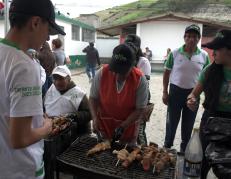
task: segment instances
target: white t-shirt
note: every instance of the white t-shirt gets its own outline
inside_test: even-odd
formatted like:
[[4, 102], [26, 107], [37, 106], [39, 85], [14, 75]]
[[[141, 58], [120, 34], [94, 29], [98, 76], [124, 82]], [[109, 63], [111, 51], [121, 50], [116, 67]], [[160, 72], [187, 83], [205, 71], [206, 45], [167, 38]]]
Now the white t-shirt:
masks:
[[1, 76], [0, 85], [0, 149], [0, 178], [5, 179], [27, 179], [42, 178], [44, 174], [42, 156], [43, 158], [43, 146], [44, 144], [42, 140], [28, 147], [21, 149], [14, 149], [10, 146], [9, 131], [9, 117], [19, 117], [32, 116], [32, 127], [37, 128], [43, 125], [42, 114], [43, 116], [41, 90], [41, 83], [39, 74], [40, 68], [31, 58], [22, 51], [8, 44], [11, 43], [3, 39], [0, 43], [0, 78]]
[[197, 49], [197, 52], [193, 54], [193, 55], [190, 60], [178, 49], [177, 49], [172, 52], [174, 60], [174, 65], [171, 71], [170, 78], [170, 83], [176, 85], [181, 88], [185, 89], [189, 89], [194, 88], [194, 87], [196, 84], [200, 73], [207, 63], [208, 61], [208, 53], [202, 49]]
[[34, 62], [39, 64], [40, 68], [40, 72], [41, 84], [43, 86], [46, 80], [46, 74], [45, 69], [41, 66], [39, 61], [38, 60], [33, 58], [33, 60]]
[[68, 91], [61, 95], [59, 91], [56, 88], [54, 84], [52, 84], [46, 94], [44, 103], [46, 111], [46, 112], [48, 115], [49, 116], [56, 116], [65, 114], [70, 113], [77, 112], [80, 104], [83, 98], [86, 94], [86, 93], [76, 86], [68, 90]]
[[142, 70], [141, 71], [145, 74], [144, 75], [150, 76], [151, 74], [151, 67], [150, 63], [148, 59], [144, 57], [140, 57], [137, 65], [138, 68]]
[[41, 75], [40, 73], [41, 79], [41, 83], [43, 86], [46, 80], [46, 73], [44, 68], [40, 65], [40, 71]]

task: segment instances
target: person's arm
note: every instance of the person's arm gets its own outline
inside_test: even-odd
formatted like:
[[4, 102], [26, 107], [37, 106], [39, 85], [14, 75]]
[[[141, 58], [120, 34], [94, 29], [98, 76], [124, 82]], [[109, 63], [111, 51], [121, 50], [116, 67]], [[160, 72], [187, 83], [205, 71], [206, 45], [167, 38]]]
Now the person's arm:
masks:
[[194, 111], [198, 108], [199, 102], [198, 104], [198, 99], [203, 90], [203, 85], [205, 82], [205, 74], [209, 66], [208, 66], [204, 68], [199, 76], [198, 81], [196, 85], [190, 94], [188, 95], [187, 100], [187, 104], [188, 108], [192, 110], [193, 111]]
[[82, 51], [82, 52], [87, 53], [88, 47], [89, 46], [85, 47]]
[[90, 110], [93, 122], [93, 131], [95, 131], [93, 132], [98, 131], [98, 125], [97, 112], [99, 104], [98, 99], [96, 99], [92, 97], [90, 97], [89, 100], [90, 106]]
[[71, 61], [69, 56], [66, 56], [65, 59], [65, 64], [67, 64], [67, 65], [71, 64]]
[[98, 65], [100, 65], [101, 64], [99, 56], [98, 50], [96, 50], [96, 56]]
[[193, 111], [195, 111], [197, 108], [199, 104], [198, 103], [198, 99], [203, 90], [203, 85], [199, 82], [198, 82], [191, 93], [189, 95], [187, 98], [187, 107]]
[[168, 105], [168, 96], [169, 98], [168, 90], [169, 80], [172, 68], [173, 68], [174, 61], [173, 57], [173, 53], [171, 52], [168, 57], [164, 67], [165, 67], [165, 70], [163, 76], [163, 93], [162, 100], [165, 105]]
[[130, 114], [126, 120], [122, 122], [120, 126], [125, 129], [135, 122], [137, 121], [141, 121], [142, 119], [143, 114], [144, 116], [145, 108], [140, 108], [138, 109], [137, 109]]
[[11, 119], [10, 117], [9, 128], [9, 134], [11, 146], [15, 149], [25, 148], [26, 147], [35, 143], [44, 138], [51, 132], [52, 128], [52, 124], [51, 119], [47, 118], [44, 119], [44, 125], [40, 128], [31, 128], [32, 121], [32, 117], [12, 117]]
[[169, 97], [168, 91], [168, 87], [170, 75], [171, 71], [167, 69], [165, 69], [163, 76], [163, 93], [162, 100], [165, 105], [168, 105], [168, 95]]
[[102, 68], [97, 71], [95, 76], [92, 82], [91, 88], [90, 90], [90, 94], [89, 101], [90, 105], [89, 105], [92, 118], [93, 122], [93, 131], [97, 131], [98, 129], [98, 124], [97, 124], [98, 122], [97, 115], [99, 104], [99, 87], [101, 79], [102, 72]]
[[82, 100], [79, 106], [78, 111], [74, 114], [74, 118], [76, 118], [77, 124], [81, 125], [80, 126], [88, 124], [88, 122], [92, 119], [89, 104], [90, 106], [89, 101], [86, 95], [85, 95]]
[[206, 61], [203, 67], [203, 69], [207, 67], [210, 63], [211, 60], [210, 59], [207, 53], [206, 57]]
[[144, 76], [142, 76], [140, 80], [140, 83], [137, 89], [136, 94], [136, 109], [128, 116], [126, 120], [122, 122], [121, 127], [123, 127], [125, 129], [136, 121], [140, 121], [144, 118], [143, 117], [148, 101], [148, 83]]

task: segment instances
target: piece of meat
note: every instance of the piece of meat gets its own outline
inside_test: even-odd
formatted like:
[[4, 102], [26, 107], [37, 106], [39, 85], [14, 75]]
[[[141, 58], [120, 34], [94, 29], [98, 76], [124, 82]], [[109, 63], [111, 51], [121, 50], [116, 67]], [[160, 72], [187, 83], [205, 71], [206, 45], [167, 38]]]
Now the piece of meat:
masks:
[[141, 161], [142, 161], [143, 157], [142, 154], [137, 154], [136, 156], [136, 160]]
[[143, 158], [141, 162], [142, 165], [144, 170], [146, 171], [150, 169], [151, 164], [152, 166], [152, 161], [155, 159], [157, 152], [158, 154], [158, 150], [157, 146], [151, 145], [152, 146], [148, 146], [144, 148]]
[[97, 144], [92, 148], [89, 150], [88, 149], [87, 156], [88, 156], [92, 155], [101, 151], [104, 151], [111, 148], [110, 141], [107, 140], [107, 141], [102, 142]]
[[174, 160], [170, 158], [172, 157], [171, 156], [167, 151], [161, 150], [160, 151], [157, 155], [155, 159], [152, 162], [153, 167], [154, 165], [155, 171], [158, 175], [162, 170], [165, 170], [163, 169], [171, 164], [171, 160]]
[[140, 148], [135, 148], [128, 156], [124, 161], [122, 164], [123, 167], [128, 168], [128, 166], [136, 159], [137, 153], [138, 155], [141, 151], [141, 149]]
[[167, 164], [162, 161], [158, 161], [156, 165], [155, 166], [155, 172], [159, 174], [165, 167], [166, 165]]
[[60, 132], [60, 128], [59, 127], [55, 127], [54, 129], [53, 127], [51, 134], [49, 135], [55, 135], [59, 133]]
[[123, 149], [118, 151], [116, 150], [115, 150], [111, 153], [116, 154], [117, 154], [118, 161], [119, 160], [123, 161], [128, 157], [129, 153], [126, 149]]

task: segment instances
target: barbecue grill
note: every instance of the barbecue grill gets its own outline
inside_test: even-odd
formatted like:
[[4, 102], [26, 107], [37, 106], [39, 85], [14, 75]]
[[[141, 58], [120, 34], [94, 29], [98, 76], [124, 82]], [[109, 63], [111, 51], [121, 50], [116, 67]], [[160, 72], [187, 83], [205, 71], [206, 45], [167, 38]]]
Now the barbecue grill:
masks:
[[[64, 153], [57, 157], [57, 162], [58, 166], [57, 171], [57, 179], [59, 179], [59, 173], [60, 171], [74, 175], [79, 178], [90, 179], [94, 178], [95, 179], [170, 179], [174, 178], [175, 168], [173, 167], [168, 167], [164, 170], [158, 175], [154, 175], [151, 170], [149, 171], [144, 171], [141, 165], [138, 161], [134, 161], [129, 167], [128, 169], [124, 169], [123, 167], [119, 165], [116, 168], [117, 157], [109, 150], [96, 154], [90, 157], [86, 157], [86, 152], [90, 149], [97, 144], [97, 140], [94, 136], [86, 135], [77, 139]], [[177, 155], [174, 153], [175, 157]]]
[[71, 129], [74, 127], [71, 125], [64, 130], [62, 131], [58, 134], [54, 136], [52, 136], [44, 140], [44, 155], [45, 173], [45, 179], [53, 179], [54, 177], [54, 171], [56, 167], [56, 156], [60, 155], [63, 152], [69, 147], [72, 141], [71, 136], [72, 138]]

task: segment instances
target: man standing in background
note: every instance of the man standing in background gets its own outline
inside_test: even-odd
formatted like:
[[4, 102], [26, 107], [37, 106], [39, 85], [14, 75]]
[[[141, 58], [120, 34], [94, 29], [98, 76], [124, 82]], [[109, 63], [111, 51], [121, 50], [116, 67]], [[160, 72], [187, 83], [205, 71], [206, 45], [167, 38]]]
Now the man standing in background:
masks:
[[[163, 76], [163, 95], [162, 99], [164, 104], [168, 106], [168, 111], [166, 123], [166, 132], [164, 145], [167, 149], [172, 147], [175, 136], [177, 127], [182, 115], [181, 130], [182, 134], [181, 135], [182, 139], [180, 149], [181, 152], [184, 152], [188, 142], [191, 136], [192, 129], [196, 118], [197, 110], [194, 111], [194, 112], [189, 109], [186, 104], [188, 95], [189, 95], [196, 84], [199, 75], [203, 68], [209, 64], [209, 58], [207, 52], [203, 50], [198, 48], [197, 45], [200, 39], [201, 35], [199, 26], [193, 24], [187, 27], [186, 26], [184, 37], [185, 44], [181, 47], [176, 49], [168, 55], [167, 60], [165, 64], [165, 70]], [[168, 89], [168, 84], [169, 86], [169, 92]], [[199, 105], [199, 98], [198, 103]]]
[[90, 83], [92, 79], [93, 79], [95, 75], [95, 70], [96, 64], [97, 62], [99, 66], [100, 64], [100, 60], [98, 50], [94, 47], [94, 43], [90, 41], [89, 46], [86, 47], [82, 50], [85, 54], [86, 52], [86, 72], [88, 76], [89, 80]]
[[146, 57], [150, 62], [152, 59], [152, 51], [148, 48], [150, 47], [147, 47], [145, 48], [146, 52], [145, 50]]

